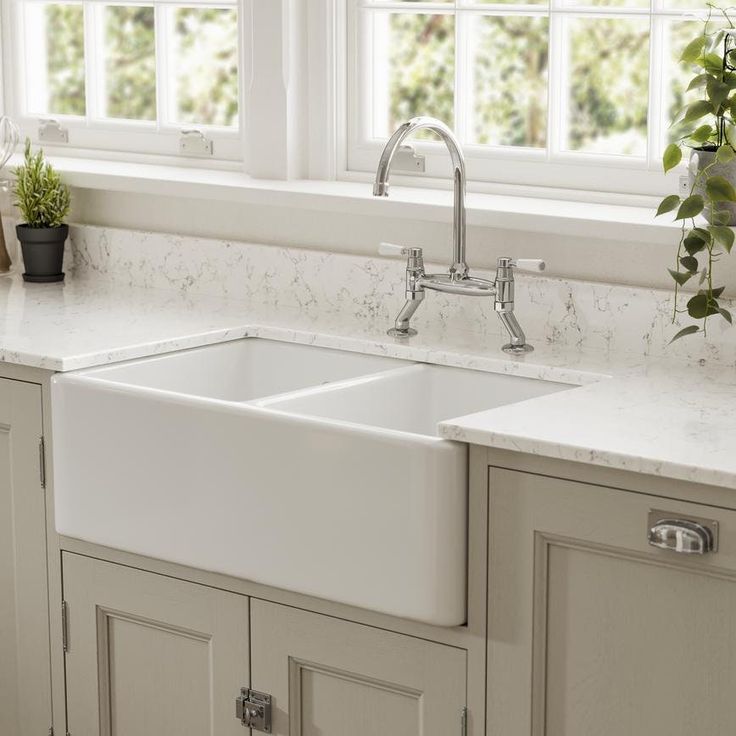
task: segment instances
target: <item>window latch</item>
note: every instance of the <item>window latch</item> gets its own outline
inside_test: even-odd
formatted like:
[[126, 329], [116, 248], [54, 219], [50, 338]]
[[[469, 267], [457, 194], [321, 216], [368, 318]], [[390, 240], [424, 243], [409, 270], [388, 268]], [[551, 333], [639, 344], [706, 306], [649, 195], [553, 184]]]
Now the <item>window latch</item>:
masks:
[[399, 147], [394, 155], [393, 164], [393, 168], [397, 170], [415, 173], [425, 173], [426, 157], [421, 154], [417, 154], [413, 146], [408, 144], [404, 144]]
[[213, 155], [213, 141], [205, 136], [200, 130], [195, 129], [181, 130], [179, 141], [179, 154], [187, 156], [209, 157]]
[[53, 143], [68, 143], [68, 130], [61, 125], [58, 120], [52, 119], [39, 119], [38, 138], [40, 142]]

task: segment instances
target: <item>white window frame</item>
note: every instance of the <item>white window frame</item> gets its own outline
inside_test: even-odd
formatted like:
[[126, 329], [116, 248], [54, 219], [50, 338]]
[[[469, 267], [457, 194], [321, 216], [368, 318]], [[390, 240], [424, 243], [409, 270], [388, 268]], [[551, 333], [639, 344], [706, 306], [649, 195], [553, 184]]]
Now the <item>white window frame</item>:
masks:
[[[340, 0], [343, 7], [344, 38], [336, 44], [338, 70], [344, 69], [345, 76], [338, 84], [338, 107], [342, 112], [339, 137], [338, 177], [347, 180], [364, 180], [374, 171], [384, 141], [372, 139], [367, 127], [372, 115], [369, 101], [359, 95], [361, 79], [369, 65], [362, 56], [370, 46], [360, 35], [370, 33], [360, 22], [360, 15], [367, 6], [381, 12], [424, 13], [435, 12], [456, 13], [456, 23], [472, 13], [491, 15], [534, 14], [550, 17], [549, 106], [548, 151], [463, 144], [467, 162], [468, 179], [476, 191], [498, 191], [501, 184], [526, 191], [533, 189], [562, 192], [566, 189], [655, 196], [676, 191], [674, 179], [683, 169], [666, 176], [662, 173], [661, 158], [666, 131], [661, 112], [666, 109], [667, 93], [662, 61], [667, 50], [666, 25], [674, 20], [691, 20], [705, 18], [705, 12], [665, 9], [663, 0], [650, 0], [649, 8], [636, 9], [605, 6], [570, 7], [565, 0], [550, 0], [549, 6], [532, 7], [512, 4], [475, 3], [471, 0], [457, 0], [453, 3], [383, 1], [379, 4], [361, 0]], [[564, 87], [562, 77], [564, 60], [560, 41], [564, 30], [563, 17], [646, 17], [650, 24], [650, 78], [648, 108], [648, 154], [641, 158], [562, 151], [559, 132], [553, 123], [559, 117]], [[446, 177], [448, 169], [446, 152], [440, 143], [416, 141], [411, 145], [426, 158], [425, 181], [431, 182]], [[466, 68], [461, 49], [456, 45], [455, 88], [462, 84]], [[462, 136], [463, 114], [456, 94], [455, 124]], [[416, 176], [400, 180], [419, 182], [423, 178]]]
[[[383, 142], [361, 139], [359, 120], [352, 106], [358, 70], [348, 51], [357, 31], [355, 12], [359, 0], [237, 0], [240, 49], [240, 131], [232, 141], [232, 158], [188, 158], [177, 155], [179, 128], [154, 134], [150, 148], [140, 145], [140, 132], [123, 123], [94, 130], [80, 124], [68, 145], [43, 145], [49, 155], [241, 171], [256, 179], [339, 181], [369, 181], [373, 176]], [[601, 157], [596, 166], [582, 165], [574, 159], [581, 154], [560, 154], [554, 161], [536, 151], [520, 151], [465, 145], [470, 191], [562, 199], [633, 204], [651, 203], [652, 196], [677, 191], [677, 178], [684, 170], [684, 166], [663, 176], [659, 156], [664, 129], [653, 124], [658, 117], [663, 93], [662, 69], [652, 61], [652, 81], [649, 104], [649, 155], [645, 162], [610, 161], [610, 157]], [[16, 0], [0, 0], [2, 11], [3, 111], [16, 118], [16, 87], [11, 70], [16, 69], [12, 7]], [[426, 175], [394, 175], [393, 183], [424, 187], [448, 188], [448, 158], [440, 143], [414, 142], [417, 151], [427, 156]], [[662, 0], [652, 0], [660, 11], [654, 33], [661, 34], [667, 18], [696, 19], [697, 13], [661, 10]], [[400, 3], [387, 0], [384, 7], [426, 13], [429, 3]], [[33, 141], [37, 141], [38, 119], [32, 118], [19, 121]], [[512, 12], [521, 6], [485, 4], [482, 11]], [[620, 14], [620, 8], [603, 8], [593, 15]], [[653, 4], [649, 9], [625, 14], [652, 16]], [[569, 12], [590, 14], [588, 8]], [[210, 0], [212, 5], [222, 5], [224, 0]], [[77, 133], [86, 135], [81, 146]], [[567, 0], [550, 0], [558, 6]], [[583, 155], [590, 162], [596, 157]]]
[[[55, 0], [67, 4], [83, 5], [85, 9], [85, 42], [86, 116], [35, 113], [26, 109], [26, 64], [14, 62], [25, 53], [24, 5], [28, 3], [53, 4], [54, 0], [2, 0], [2, 18], [4, 110], [18, 123], [23, 138], [27, 136], [35, 143], [39, 143], [39, 128], [42, 119], [54, 119], [69, 132], [69, 145], [42, 144], [49, 153], [67, 156], [93, 157], [98, 156], [211, 168], [229, 168], [242, 166], [244, 132], [243, 77], [246, 70], [244, 49], [250, 36], [249, 0], [130, 0]], [[156, 33], [157, 120], [152, 122], [103, 118], [98, 114], [100, 89], [95, 71], [103, 61], [100, 12], [103, 5], [137, 5], [154, 7], [157, 30], [165, 25], [164, 9], [168, 6], [236, 8], [238, 16], [239, 70], [239, 120], [237, 128], [167, 123], [166, 77], [167, 41], [164, 33]], [[213, 142], [213, 156], [201, 158], [186, 157], [179, 154], [179, 142], [182, 130], [197, 129]]]

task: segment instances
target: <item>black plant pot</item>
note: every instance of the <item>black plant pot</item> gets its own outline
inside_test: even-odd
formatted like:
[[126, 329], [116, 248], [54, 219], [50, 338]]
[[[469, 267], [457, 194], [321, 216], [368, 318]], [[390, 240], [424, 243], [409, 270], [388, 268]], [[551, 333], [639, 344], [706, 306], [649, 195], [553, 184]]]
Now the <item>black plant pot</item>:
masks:
[[16, 233], [21, 245], [25, 267], [23, 279], [28, 282], [55, 282], [64, 280], [64, 274], [62, 270], [64, 250], [64, 245], [68, 235], [68, 225], [61, 225], [57, 227], [35, 228], [23, 224], [16, 226]]

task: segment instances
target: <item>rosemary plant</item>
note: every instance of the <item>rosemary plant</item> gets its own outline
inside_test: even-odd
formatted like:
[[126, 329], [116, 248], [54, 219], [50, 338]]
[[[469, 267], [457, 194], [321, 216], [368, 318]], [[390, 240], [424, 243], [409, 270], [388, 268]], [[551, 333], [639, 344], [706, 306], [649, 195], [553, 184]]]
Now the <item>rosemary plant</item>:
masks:
[[53, 228], [61, 226], [68, 215], [70, 207], [70, 193], [68, 187], [63, 184], [57, 171], [46, 161], [42, 150], [32, 154], [30, 140], [26, 138], [24, 159], [24, 163], [14, 169], [15, 179], [13, 186], [14, 202], [20, 211], [24, 224], [30, 228]]

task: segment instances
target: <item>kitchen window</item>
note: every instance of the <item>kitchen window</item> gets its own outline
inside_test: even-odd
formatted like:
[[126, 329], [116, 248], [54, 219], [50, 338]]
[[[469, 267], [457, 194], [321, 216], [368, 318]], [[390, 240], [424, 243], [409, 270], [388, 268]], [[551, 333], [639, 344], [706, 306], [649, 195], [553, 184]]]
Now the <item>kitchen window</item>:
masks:
[[[702, 29], [703, 3], [678, 0], [532, 0], [506, 3], [469, 0], [424, 2], [375, 0], [348, 0], [345, 173], [374, 170], [377, 152], [396, 126], [414, 115], [426, 114], [440, 118], [454, 128], [466, 151], [470, 180], [648, 194], [672, 191], [673, 184], [661, 174], [661, 153], [667, 141], [670, 116], [686, 102], [679, 91], [689, 72], [677, 63], [682, 47]], [[426, 157], [426, 173], [443, 177], [448, 169], [440, 144], [417, 142], [414, 148]]]
[[10, 0], [4, 12], [5, 103], [9, 114], [21, 124], [23, 134], [51, 145], [67, 135], [70, 147], [168, 155], [193, 155], [210, 160], [242, 158], [239, 65], [240, 34], [237, 0], [191, 0], [185, 3], [154, 0], [143, 3], [124, 3], [89, 0], [81, 2], [49, 2], [45, 0]]

